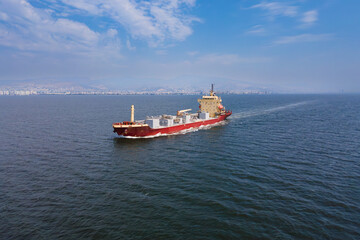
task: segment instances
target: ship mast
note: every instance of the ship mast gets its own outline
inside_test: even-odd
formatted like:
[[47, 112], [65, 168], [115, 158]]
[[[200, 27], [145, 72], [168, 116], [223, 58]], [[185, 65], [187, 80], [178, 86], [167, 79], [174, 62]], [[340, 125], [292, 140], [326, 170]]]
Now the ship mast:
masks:
[[131, 105], [131, 122], [134, 122], [134, 105]]
[[214, 90], [213, 92], [214, 86], [214, 84], [211, 84], [211, 87], [210, 96], [214, 96]]

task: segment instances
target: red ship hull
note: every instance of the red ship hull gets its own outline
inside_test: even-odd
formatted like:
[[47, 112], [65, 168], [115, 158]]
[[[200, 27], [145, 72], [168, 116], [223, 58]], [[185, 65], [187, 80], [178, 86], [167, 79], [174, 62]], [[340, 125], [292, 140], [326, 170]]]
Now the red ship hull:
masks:
[[115, 123], [114, 126], [114, 130], [118, 135], [132, 137], [145, 137], [164, 134], [172, 134], [185, 130], [192, 128], [198, 128], [201, 126], [211, 125], [223, 121], [233, 113], [227, 111], [226, 113], [214, 119], [212, 119], [190, 123], [179, 125], [163, 128], [153, 129], [148, 126], [143, 126], [139, 127], [135, 126], [134, 127], [130, 126], [126, 127], [116, 127], [117, 124], [121, 126], [121, 123]]

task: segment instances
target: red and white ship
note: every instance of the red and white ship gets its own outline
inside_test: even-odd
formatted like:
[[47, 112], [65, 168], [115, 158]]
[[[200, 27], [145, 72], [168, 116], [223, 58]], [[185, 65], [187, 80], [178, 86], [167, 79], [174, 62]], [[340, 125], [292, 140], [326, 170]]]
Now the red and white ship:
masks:
[[205, 96], [198, 100], [199, 104], [199, 111], [196, 113], [190, 113], [191, 109], [177, 111], [177, 115], [164, 115], [153, 117], [148, 117], [144, 120], [134, 120], [134, 105], [131, 106], [131, 121], [126, 121], [113, 124], [114, 132], [125, 137], [147, 137], [177, 133], [186, 130], [219, 123], [223, 121], [233, 113], [225, 108], [221, 103], [222, 101], [220, 97], [215, 95], [212, 84], [212, 87], [209, 95]]

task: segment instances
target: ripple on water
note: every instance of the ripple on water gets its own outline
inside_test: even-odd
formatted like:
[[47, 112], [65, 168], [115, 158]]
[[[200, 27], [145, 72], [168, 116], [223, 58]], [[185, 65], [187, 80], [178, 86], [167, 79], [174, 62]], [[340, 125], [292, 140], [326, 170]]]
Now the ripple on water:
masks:
[[137, 117], [143, 118], [152, 110], [154, 114], [171, 113], [181, 103], [185, 108], [196, 107], [196, 96], [118, 96], [114, 97], [94, 96], [43, 96], [24, 98], [0, 98], [0, 108], [4, 113], [4, 117], [0, 118], [0, 153], [0, 239], [45, 239], [49, 238], [104, 239], [314, 239], [357, 239], [360, 234], [359, 226], [360, 142], [360, 96], [312, 95], [231, 96], [224, 95], [223, 102], [235, 112], [224, 125], [204, 130], [198, 129], [184, 134], [147, 139], [126, 139], [117, 137], [111, 133], [111, 122], [128, 119], [128, 105], [137, 104]]

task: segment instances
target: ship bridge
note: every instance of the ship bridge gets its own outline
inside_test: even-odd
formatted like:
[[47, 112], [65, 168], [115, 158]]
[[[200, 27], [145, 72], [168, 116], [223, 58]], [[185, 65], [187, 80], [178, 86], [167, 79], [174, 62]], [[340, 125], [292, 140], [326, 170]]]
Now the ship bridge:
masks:
[[225, 110], [221, 103], [222, 102], [221, 97], [216, 96], [213, 90], [213, 83], [210, 91], [210, 95], [208, 95], [202, 96], [202, 99], [198, 99], [200, 111], [209, 113], [209, 116], [213, 118], [217, 115], [219, 115]]

